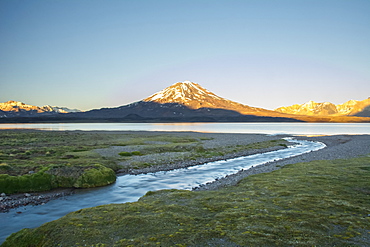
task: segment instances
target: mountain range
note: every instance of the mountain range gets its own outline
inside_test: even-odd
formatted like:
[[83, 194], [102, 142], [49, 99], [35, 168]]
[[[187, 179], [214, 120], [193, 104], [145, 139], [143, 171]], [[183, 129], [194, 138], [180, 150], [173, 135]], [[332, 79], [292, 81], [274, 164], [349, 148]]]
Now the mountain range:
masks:
[[76, 109], [70, 109], [66, 107], [62, 107], [46, 105], [42, 106], [42, 107], [31, 105], [26, 104], [22, 102], [14, 101], [7, 101], [9, 102], [0, 103], [0, 117], [26, 117], [41, 116], [52, 115], [56, 114], [63, 113], [82, 112], [80, 110]]
[[6, 122], [75, 121], [80, 121], [87, 122], [94, 121], [103, 122], [107, 121], [122, 122], [212, 122], [218, 121], [223, 122], [289, 122], [293, 121], [316, 122], [370, 122], [370, 98], [362, 101], [351, 100], [341, 105], [335, 105], [329, 102], [319, 103], [311, 101], [301, 105], [296, 104], [291, 106], [277, 108], [274, 111], [260, 108], [253, 107], [235, 102], [221, 97], [207, 90], [196, 83], [188, 81], [176, 83], [140, 101], [131, 104], [118, 107], [96, 109], [84, 112], [74, 109], [69, 109], [64, 107], [46, 106], [40, 107], [28, 105], [20, 102], [10, 101], [4, 103], [0, 103], [0, 122]]
[[315, 116], [370, 116], [370, 98], [369, 98], [362, 101], [350, 100], [342, 104], [335, 105], [335, 104], [328, 102], [319, 103], [312, 101], [302, 104], [297, 104], [290, 106], [277, 108], [276, 111], [289, 114], [293, 114]]

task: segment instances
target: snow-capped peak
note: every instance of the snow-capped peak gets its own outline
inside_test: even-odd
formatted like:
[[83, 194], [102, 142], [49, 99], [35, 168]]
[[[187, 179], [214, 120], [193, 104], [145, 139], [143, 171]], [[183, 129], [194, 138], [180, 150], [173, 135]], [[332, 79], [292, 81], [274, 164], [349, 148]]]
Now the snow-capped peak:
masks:
[[176, 103], [181, 104], [193, 109], [206, 108], [232, 109], [241, 108], [250, 110], [251, 108], [247, 106], [222, 98], [202, 87], [198, 84], [187, 80], [186, 81], [174, 83], [174, 84], [158, 92], [143, 100], [143, 101], [148, 102], [154, 102], [163, 104], [168, 103]]
[[200, 102], [205, 101], [210, 97], [212, 98], [216, 98], [221, 100], [222, 98], [217, 96], [211, 92], [203, 88], [199, 84], [189, 81], [182, 82], [178, 82], [145, 99], [144, 101], [152, 101], [160, 103], [175, 103], [186, 104], [187, 102], [194, 101]]

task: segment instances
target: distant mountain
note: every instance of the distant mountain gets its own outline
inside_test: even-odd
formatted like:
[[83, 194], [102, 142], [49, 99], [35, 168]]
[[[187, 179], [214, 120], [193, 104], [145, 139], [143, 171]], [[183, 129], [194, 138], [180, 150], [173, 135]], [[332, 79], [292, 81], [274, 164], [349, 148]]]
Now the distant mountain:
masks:
[[40, 115], [50, 115], [54, 114], [63, 113], [80, 112], [80, 110], [74, 109], [70, 109], [65, 107], [61, 107], [46, 105], [41, 107], [32, 105], [29, 105], [22, 102], [14, 101], [7, 101], [9, 102], [0, 103], [0, 117], [30, 117]]
[[302, 104], [297, 104], [290, 106], [278, 108], [274, 110], [282, 113], [303, 115], [314, 116], [355, 116], [370, 117], [370, 98], [361, 101], [351, 100], [346, 102], [342, 104], [336, 105], [332, 103], [328, 102], [318, 103], [312, 101]]

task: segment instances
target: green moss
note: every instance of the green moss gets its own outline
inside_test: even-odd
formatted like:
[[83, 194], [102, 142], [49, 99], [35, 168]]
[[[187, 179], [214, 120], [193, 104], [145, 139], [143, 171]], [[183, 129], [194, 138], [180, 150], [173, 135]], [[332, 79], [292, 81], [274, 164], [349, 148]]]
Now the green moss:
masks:
[[43, 172], [38, 172], [38, 173], [20, 176], [10, 176], [6, 174], [0, 174], [0, 187], [2, 192], [9, 194], [13, 193], [28, 192], [43, 191], [53, 189], [52, 182], [52, 176]]
[[120, 156], [130, 156], [134, 155], [130, 152], [122, 152], [118, 153]]
[[0, 163], [0, 172], [3, 171], [7, 171], [11, 169], [11, 167], [6, 163]]
[[19, 176], [11, 176], [7, 174], [0, 174], [0, 185], [1, 191], [8, 194], [26, 192], [32, 192], [45, 191], [57, 188], [66, 188], [70, 187], [81, 188], [87, 188], [107, 185], [113, 183], [116, 178], [114, 171], [112, 169], [99, 165], [95, 165], [92, 167], [74, 167], [70, 168], [66, 167], [54, 167], [44, 168], [40, 171], [36, 173]]
[[131, 156], [138, 155], [142, 155], [140, 151], [135, 151], [131, 152], [120, 152], [119, 155], [122, 156]]
[[98, 164], [94, 166], [94, 167], [87, 170], [77, 179], [73, 185], [73, 187], [78, 188], [88, 188], [107, 185], [112, 183], [116, 181], [116, 176], [113, 170]]

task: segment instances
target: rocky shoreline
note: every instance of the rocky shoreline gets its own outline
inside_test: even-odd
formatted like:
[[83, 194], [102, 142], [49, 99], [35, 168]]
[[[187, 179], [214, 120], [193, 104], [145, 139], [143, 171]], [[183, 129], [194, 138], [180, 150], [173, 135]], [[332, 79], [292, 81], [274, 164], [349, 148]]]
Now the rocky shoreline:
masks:
[[[52, 191], [35, 193], [26, 193], [10, 195], [6, 195], [5, 193], [0, 193], [0, 213], [8, 212], [10, 209], [14, 209], [23, 206], [33, 205], [34, 206], [39, 205], [43, 205], [51, 200], [70, 195], [74, 193], [72, 189], [60, 189]], [[16, 213], [22, 213], [21, 211]]]
[[[242, 179], [250, 175], [269, 172], [279, 169], [284, 165], [315, 160], [324, 160], [347, 158], [370, 154], [370, 135], [335, 135], [333, 136], [318, 136], [314, 137], [298, 136], [293, 138], [305, 140], [324, 142], [328, 146], [321, 150], [282, 160], [265, 164], [257, 167], [253, 167], [247, 170], [242, 170], [235, 174], [229, 175], [213, 182], [202, 185], [192, 190], [215, 190], [222, 187], [235, 185]], [[74, 189], [60, 189], [57, 190], [39, 193], [29, 193], [10, 195], [0, 194], [0, 212], [7, 212], [11, 209], [23, 206], [32, 205], [42, 205], [54, 199], [70, 195], [73, 193]], [[277, 147], [253, 150], [249, 150], [205, 159], [203, 158], [181, 162], [177, 162], [169, 164], [165, 164], [153, 167], [131, 170], [120, 170], [121, 174], [138, 174], [177, 169], [206, 163], [219, 160], [223, 160], [260, 153], [278, 150], [285, 147], [277, 146]], [[227, 143], [236, 144], [244, 141], [238, 137], [251, 137], [252, 141], [262, 141], [270, 138], [266, 135], [246, 134], [212, 134], [221, 138], [217, 139], [219, 143], [209, 141], [208, 145], [219, 146], [221, 147]], [[191, 133], [197, 135], [202, 135], [202, 133]], [[280, 139], [287, 136], [279, 136]], [[185, 133], [176, 133], [180, 135]]]

